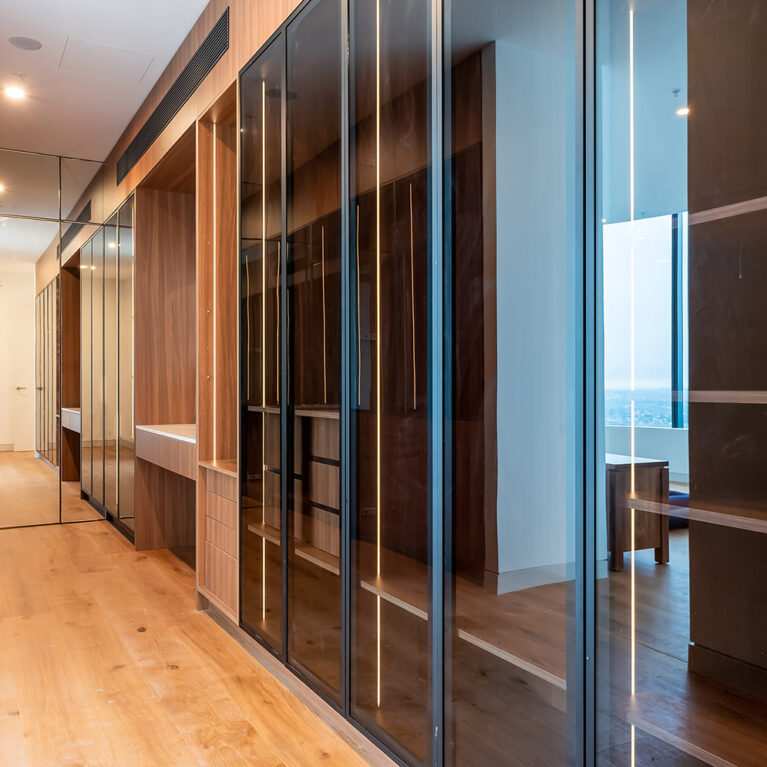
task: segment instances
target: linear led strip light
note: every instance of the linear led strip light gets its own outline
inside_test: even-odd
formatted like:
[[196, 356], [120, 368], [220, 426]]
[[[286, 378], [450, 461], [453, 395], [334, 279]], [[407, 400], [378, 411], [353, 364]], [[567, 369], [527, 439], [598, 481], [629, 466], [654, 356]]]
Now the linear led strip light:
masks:
[[[376, 368], [377, 382], [376, 405], [376, 575], [379, 580], [381, 576], [381, 470], [382, 456], [381, 431], [382, 409], [382, 373], [381, 360], [382, 356], [381, 313], [381, 142], [380, 130], [381, 116], [380, 65], [380, 0], [376, 0]], [[381, 706], [381, 597], [379, 593], [376, 597], [376, 619], [377, 623], [376, 640], [376, 668], [377, 672], [376, 687], [377, 707]]]

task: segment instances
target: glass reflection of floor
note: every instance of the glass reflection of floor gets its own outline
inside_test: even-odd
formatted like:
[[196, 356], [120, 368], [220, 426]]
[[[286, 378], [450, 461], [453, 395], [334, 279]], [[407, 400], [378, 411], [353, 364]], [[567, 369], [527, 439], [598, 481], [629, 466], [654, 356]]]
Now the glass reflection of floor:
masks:
[[[598, 668], [599, 765], [620, 767], [654, 765], [694, 766], [704, 764], [750, 766], [767, 765], [767, 705], [740, 695], [715, 682], [687, 670], [689, 639], [689, 593], [690, 581], [688, 531], [682, 528], [670, 532], [670, 561], [668, 565], [655, 565], [652, 550], [637, 552], [635, 572], [635, 644], [636, 694], [631, 697], [631, 579], [628, 553], [624, 572], [610, 574], [598, 582], [599, 661]], [[631, 752], [632, 724], [635, 728], [633, 758]]]
[[[56, 469], [30, 451], [17, 452], [0, 452], [0, 528], [30, 525], [55, 523], [59, 521], [59, 481]], [[66, 482], [61, 484], [62, 521], [80, 521], [100, 518], [98, 512], [80, 498], [79, 482]]]

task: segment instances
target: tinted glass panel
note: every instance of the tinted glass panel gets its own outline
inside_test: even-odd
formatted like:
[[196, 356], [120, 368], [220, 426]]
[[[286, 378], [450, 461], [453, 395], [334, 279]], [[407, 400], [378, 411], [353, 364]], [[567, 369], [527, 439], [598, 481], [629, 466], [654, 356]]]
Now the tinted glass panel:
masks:
[[287, 29], [287, 102], [289, 378], [289, 428], [293, 438], [293, 493], [289, 524], [289, 659], [307, 673], [331, 696], [340, 703], [342, 640], [340, 542], [340, 244], [340, 5], [338, 0], [320, 0], [307, 8]]
[[429, 429], [427, 392], [428, 326], [427, 269], [429, 260], [428, 197], [430, 147], [428, 118], [431, 8], [427, 1], [355, 0], [351, 4], [350, 125], [350, 267], [351, 424], [352, 540], [351, 713], [358, 721], [413, 764], [430, 761], [431, 721], [429, 630], [432, 612], [429, 602]]
[[284, 259], [281, 252], [282, 219], [281, 198], [281, 115], [284, 45], [280, 37], [243, 74], [241, 82], [241, 182], [241, 269], [242, 303], [241, 314], [244, 355], [242, 362], [242, 402], [245, 409], [241, 440], [242, 546], [241, 621], [277, 650], [281, 652], [282, 593], [281, 443], [280, 436], [280, 286]]
[[448, 20], [446, 84], [450, 104], [445, 116], [446, 196], [450, 218], [445, 233], [450, 273], [448, 367], [449, 459], [445, 624], [446, 670], [446, 764], [472, 767], [503, 765], [563, 765], [576, 763], [577, 661], [575, 655], [576, 487], [578, 404], [573, 383], [577, 380], [576, 309], [578, 282], [575, 89], [576, 85], [576, 1], [565, 0], [543, 3], [453, 0]]
[[[763, 468], [767, 429], [765, 268], [767, 171], [763, 137], [763, 84], [767, 69], [767, 6], [763, 3], [601, 0], [597, 1], [598, 249], [603, 286], [604, 423], [599, 423], [603, 446], [597, 515], [598, 759], [607, 765], [739, 765], [767, 763], [767, 619], [763, 604], [767, 577], [767, 484]], [[616, 387], [610, 362], [621, 354], [621, 419], [614, 419]]]

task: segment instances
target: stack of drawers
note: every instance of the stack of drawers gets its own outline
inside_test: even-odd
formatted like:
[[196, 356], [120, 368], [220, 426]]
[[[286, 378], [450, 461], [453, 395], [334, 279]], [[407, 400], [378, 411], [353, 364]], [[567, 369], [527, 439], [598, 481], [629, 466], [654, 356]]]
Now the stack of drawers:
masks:
[[206, 594], [228, 610], [236, 617], [238, 610], [238, 560], [239, 556], [238, 531], [238, 487], [236, 477], [208, 468], [200, 467], [200, 499], [204, 512], [204, 555], [204, 565], [200, 574], [200, 585]]

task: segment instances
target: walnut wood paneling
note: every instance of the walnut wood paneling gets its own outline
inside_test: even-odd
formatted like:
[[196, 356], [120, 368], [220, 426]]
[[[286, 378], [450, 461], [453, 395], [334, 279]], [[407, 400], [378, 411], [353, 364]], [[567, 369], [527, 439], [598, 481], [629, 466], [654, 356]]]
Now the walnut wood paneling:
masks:
[[194, 195], [141, 188], [136, 192], [135, 266], [135, 410], [137, 423], [194, 423], [196, 419], [195, 246], [195, 220]]
[[61, 407], [80, 407], [80, 274], [78, 257], [70, 268], [62, 269], [61, 274], [62, 330], [61, 343], [62, 347], [61, 358]]
[[137, 458], [135, 462], [135, 544], [136, 550], [192, 546], [195, 542], [195, 483], [187, 478], [141, 459]]

